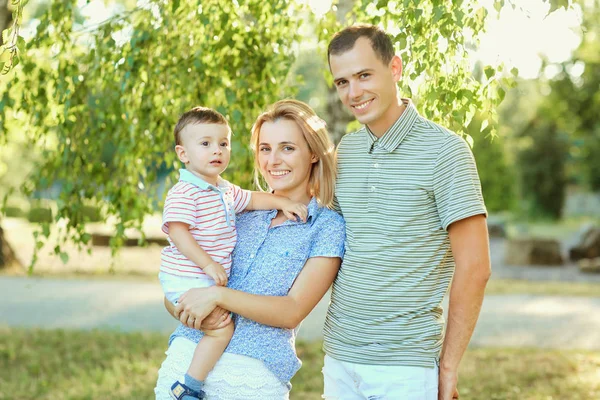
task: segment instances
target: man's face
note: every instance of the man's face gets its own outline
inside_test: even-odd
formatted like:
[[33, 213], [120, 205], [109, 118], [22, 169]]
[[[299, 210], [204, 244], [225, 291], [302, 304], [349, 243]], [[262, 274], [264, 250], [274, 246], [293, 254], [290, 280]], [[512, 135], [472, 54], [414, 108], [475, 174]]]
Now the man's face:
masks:
[[396, 121], [400, 114], [401, 104], [397, 96], [397, 83], [401, 76], [402, 66], [400, 58], [395, 56], [387, 66], [375, 53], [368, 38], [362, 37], [355, 42], [354, 48], [341, 54], [330, 56], [330, 67], [339, 96], [343, 104], [350, 110], [360, 123], [367, 125], [376, 135], [381, 136]]

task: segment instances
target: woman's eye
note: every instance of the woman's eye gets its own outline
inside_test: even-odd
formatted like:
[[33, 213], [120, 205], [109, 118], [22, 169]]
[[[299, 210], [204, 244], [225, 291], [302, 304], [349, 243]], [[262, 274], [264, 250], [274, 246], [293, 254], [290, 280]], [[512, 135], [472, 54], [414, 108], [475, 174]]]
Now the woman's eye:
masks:
[[270, 149], [266, 147], [263, 147], [258, 150], [261, 152], [266, 152], [270, 150]]
[[294, 147], [290, 146], [285, 146], [283, 149], [286, 151], [293, 151], [294, 149]]

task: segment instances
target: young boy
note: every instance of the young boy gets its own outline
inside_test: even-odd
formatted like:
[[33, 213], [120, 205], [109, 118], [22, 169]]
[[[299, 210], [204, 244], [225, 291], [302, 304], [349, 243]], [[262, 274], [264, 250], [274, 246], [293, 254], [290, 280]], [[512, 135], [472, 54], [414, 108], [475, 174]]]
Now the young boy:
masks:
[[[226, 286], [232, 261], [231, 254], [236, 243], [235, 214], [244, 210], [281, 209], [290, 220], [299, 217], [304, 221], [308, 215], [306, 206], [272, 194], [243, 190], [219, 177], [230, 161], [230, 128], [224, 117], [216, 111], [206, 107], [195, 107], [181, 116], [174, 130], [177, 156], [186, 168], [180, 170], [180, 181], [170, 189], [165, 202], [162, 230], [168, 235], [170, 245], [163, 249], [159, 277], [165, 296], [174, 304], [187, 289], [217, 285]], [[197, 346], [184, 382], [175, 382], [171, 388], [171, 395], [175, 400], [204, 399], [203, 382], [227, 346], [233, 334], [233, 323], [221, 329], [204, 332], [204, 336]]]

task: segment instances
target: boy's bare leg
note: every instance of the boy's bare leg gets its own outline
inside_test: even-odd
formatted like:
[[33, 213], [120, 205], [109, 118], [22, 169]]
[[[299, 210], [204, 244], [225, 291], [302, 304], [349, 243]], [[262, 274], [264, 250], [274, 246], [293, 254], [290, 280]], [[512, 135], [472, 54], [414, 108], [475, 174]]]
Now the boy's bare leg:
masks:
[[231, 323], [221, 329], [211, 330], [203, 330], [204, 336], [197, 345], [190, 365], [187, 374], [200, 381], [204, 381], [210, 372], [214, 367], [229, 343], [233, 334], [235, 324]]

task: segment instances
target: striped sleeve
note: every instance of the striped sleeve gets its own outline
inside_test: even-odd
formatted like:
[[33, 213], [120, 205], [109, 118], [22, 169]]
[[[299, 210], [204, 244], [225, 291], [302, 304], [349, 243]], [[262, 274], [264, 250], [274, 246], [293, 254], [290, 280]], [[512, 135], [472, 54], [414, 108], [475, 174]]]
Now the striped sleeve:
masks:
[[479, 177], [473, 155], [468, 145], [462, 138], [455, 134], [450, 134], [439, 151], [434, 169], [433, 188], [437, 209], [442, 226], [445, 230], [454, 222], [476, 215], [482, 214], [487, 216], [487, 212], [484, 204]]
[[169, 222], [181, 222], [190, 225], [190, 228], [195, 226], [196, 222], [197, 213], [195, 200], [192, 195], [195, 189], [192, 185], [175, 185], [169, 192], [166, 198], [163, 213], [163, 220], [162, 231], [167, 234], [169, 233], [168, 226]]
[[233, 200], [235, 213], [239, 213], [245, 210], [250, 202], [251, 198], [251, 191], [246, 190], [241, 188], [237, 185], [231, 184], [231, 187], [233, 195]]

